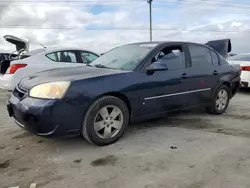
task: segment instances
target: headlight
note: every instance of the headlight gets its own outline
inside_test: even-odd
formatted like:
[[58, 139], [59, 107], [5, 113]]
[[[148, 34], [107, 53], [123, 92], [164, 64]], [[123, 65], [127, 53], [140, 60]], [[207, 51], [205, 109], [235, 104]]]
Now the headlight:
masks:
[[70, 85], [70, 82], [64, 81], [60, 82], [56, 82], [46, 83], [35, 86], [30, 90], [29, 95], [31, 97], [37, 98], [50, 99], [58, 99], [63, 98], [64, 95], [68, 89]]

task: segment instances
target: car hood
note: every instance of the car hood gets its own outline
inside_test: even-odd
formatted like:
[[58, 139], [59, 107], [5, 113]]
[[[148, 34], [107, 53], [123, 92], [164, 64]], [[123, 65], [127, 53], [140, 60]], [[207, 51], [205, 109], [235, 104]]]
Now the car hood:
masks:
[[38, 85], [42, 83], [52, 82], [61, 81], [72, 81], [86, 79], [95, 77], [104, 76], [122, 73], [127, 71], [109, 69], [84, 66], [85, 67], [81, 66], [80, 67], [68, 68], [59, 68], [51, 70], [45, 71], [30, 75], [26, 77], [19, 83], [19, 87], [26, 90], [31, 88], [36, 85]]
[[5, 35], [4, 38], [6, 41], [11, 43], [15, 45], [16, 47], [16, 51], [25, 50], [23, 51], [28, 51], [29, 49], [29, 42], [23, 39], [21, 39], [12, 35]]

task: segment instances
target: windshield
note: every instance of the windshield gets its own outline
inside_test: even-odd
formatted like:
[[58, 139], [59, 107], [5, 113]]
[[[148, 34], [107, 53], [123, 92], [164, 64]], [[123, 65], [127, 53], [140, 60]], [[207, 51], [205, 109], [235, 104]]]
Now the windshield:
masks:
[[149, 52], [154, 46], [149, 44], [150, 45], [144, 44], [134, 44], [130, 45], [126, 45], [119, 47], [113, 49], [101, 56], [90, 64], [90, 66], [96, 66], [102, 68], [120, 69], [123, 70], [133, 70], [139, 63]]
[[236, 55], [228, 58], [227, 60], [242, 61], [250, 61], [250, 54], [243, 54], [241, 55]]

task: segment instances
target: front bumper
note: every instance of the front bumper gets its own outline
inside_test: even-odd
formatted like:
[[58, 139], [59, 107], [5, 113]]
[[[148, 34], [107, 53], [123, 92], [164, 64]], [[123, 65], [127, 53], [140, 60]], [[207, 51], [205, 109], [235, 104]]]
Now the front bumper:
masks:
[[3, 74], [5, 75], [0, 74], [0, 88], [6, 90], [12, 91], [14, 87], [13, 82], [14, 75], [12, 74]]
[[10, 100], [8, 101], [7, 108], [10, 116], [14, 118], [17, 125], [21, 127], [30, 132], [40, 136], [54, 137], [67, 136], [79, 135], [80, 133], [83, 117], [86, 107], [75, 104], [71, 104], [63, 100], [49, 100], [39, 99], [27, 97], [21, 100], [17, 97], [12, 94]]

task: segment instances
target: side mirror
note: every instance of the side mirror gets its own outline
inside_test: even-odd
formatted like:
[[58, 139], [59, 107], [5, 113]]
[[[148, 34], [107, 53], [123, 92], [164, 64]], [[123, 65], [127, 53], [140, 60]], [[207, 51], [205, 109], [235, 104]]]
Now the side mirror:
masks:
[[168, 68], [167, 64], [163, 63], [159, 61], [153, 63], [147, 68], [146, 69], [147, 72], [164, 71], [169, 69]]

